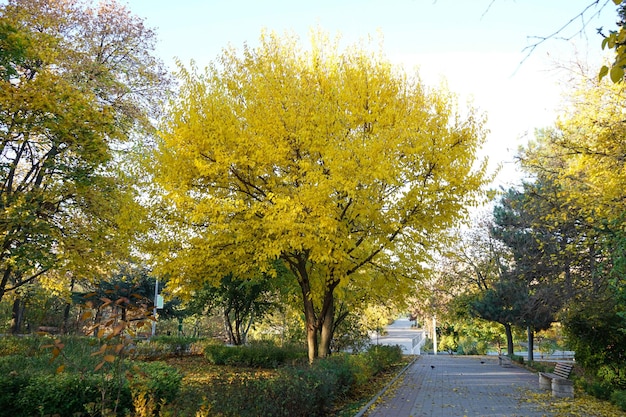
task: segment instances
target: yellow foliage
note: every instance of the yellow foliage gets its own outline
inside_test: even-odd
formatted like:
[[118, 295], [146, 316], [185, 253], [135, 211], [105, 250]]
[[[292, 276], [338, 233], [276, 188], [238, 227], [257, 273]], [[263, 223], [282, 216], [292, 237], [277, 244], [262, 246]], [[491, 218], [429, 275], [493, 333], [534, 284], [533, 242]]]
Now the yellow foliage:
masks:
[[257, 48], [245, 47], [242, 54], [230, 48], [201, 74], [195, 67], [178, 69], [182, 85], [163, 129], [156, 157], [156, 178], [165, 191], [164, 199], [174, 208], [171, 217], [179, 220], [170, 232], [171, 239], [161, 263], [171, 277], [169, 284], [191, 292], [203, 279], [218, 278], [230, 272], [243, 276], [271, 270], [272, 261], [282, 259], [298, 280], [306, 299], [320, 303], [349, 282], [386, 288], [398, 297], [411, 290], [410, 280], [414, 279], [421, 263], [445, 236], [446, 230], [463, 218], [468, 207], [482, 199], [482, 187], [487, 181], [485, 161], [478, 161], [476, 153], [486, 137], [482, 119], [471, 110], [465, 118], [457, 114], [453, 95], [443, 90], [428, 90], [419, 80], [392, 66], [380, 53], [369, 53], [362, 45], [342, 51], [322, 33], [313, 33], [310, 49], [301, 49], [294, 37], [264, 33]]
[[600, 218], [612, 221], [621, 217], [626, 207], [624, 203], [626, 195], [624, 188], [626, 181], [626, 166], [624, 158], [626, 151], [624, 116], [624, 110], [626, 103], [626, 84], [601, 83], [593, 79], [585, 80], [570, 97], [569, 108], [558, 120], [554, 129], [542, 132], [538, 143], [531, 143], [523, 152], [523, 160], [528, 171], [547, 173], [559, 184], [562, 191], [559, 196], [574, 205], [583, 209], [583, 214], [587, 221], [592, 222]]
[[555, 416], [560, 417], [578, 416], [585, 417], [612, 417], [625, 416], [626, 413], [622, 411], [616, 406], [607, 401], [600, 400], [582, 392], [576, 392], [575, 398], [558, 398], [552, 397], [550, 392], [544, 393], [534, 393], [530, 391], [524, 394], [528, 396], [529, 400], [540, 404], [546, 409], [552, 410]]
[[402, 245], [420, 257], [425, 247], [434, 247], [438, 235], [464, 214], [467, 204], [475, 204], [485, 180], [484, 165], [477, 165], [475, 152], [485, 139], [481, 120], [474, 113], [464, 120], [454, 113], [453, 96], [444, 91], [427, 91], [420, 83], [406, 76], [379, 56], [355, 47], [339, 54], [320, 33], [313, 37], [311, 51], [301, 51], [293, 38], [264, 33], [259, 49], [245, 48], [241, 57], [230, 49], [202, 75], [195, 69], [180, 68], [181, 92], [163, 132], [158, 156], [159, 180], [168, 193], [168, 197], [195, 228], [190, 239], [189, 258], [176, 254], [176, 270], [186, 271], [188, 264], [219, 273], [237, 263], [241, 273], [287, 254], [307, 252], [310, 263], [331, 266], [336, 276], [346, 276], [382, 248], [393, 253]]

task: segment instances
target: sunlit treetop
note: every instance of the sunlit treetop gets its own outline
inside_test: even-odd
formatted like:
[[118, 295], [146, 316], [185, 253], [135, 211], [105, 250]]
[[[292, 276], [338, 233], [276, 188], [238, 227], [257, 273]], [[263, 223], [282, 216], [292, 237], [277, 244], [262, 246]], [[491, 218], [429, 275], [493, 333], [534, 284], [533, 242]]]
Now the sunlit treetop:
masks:
[[530, 143], [522, 152], [522, 162], [527, 170], [542, 175], [549, 175], [559, 186], [562, 191], [561, 196], [582, 210], [591, 222], [598, 219], [613, 221], [623, 217], [626, 194], [623, 187], [626, 182], [626, 166], [624, 162], [626, 147], [623, 140], [626, 129], [624, 122], [624, 107], [626, 103], [626, 84], [600, 82], [596, 79], [586, 79], [570, 96], [569, 105], [552, 129], [541, 132], [538, 141]]
[[458, 114], [454, 96], [444, 90], [429, 89], [387, 61], [381, 53], [371, 53], [362, 45], [340, 50], [337, 42], [320, 33], [314, 33], [309, 49], [300, 48], [295, 37], [264, 33], [258, 47], [245, 47], [242, 52], [229, 48], [204, 71], [180, 67], [181, 90], [164, 127], [158, 157], [158, 178], [188, 231], [188, 240], [167, 261], [174, 280], [181, 285], [191, 285], [195, 279], [234, 270], [240, 274], [267, 267], [273, 259], [282, 258], [293, 272], [317, 278], [322, 284], [335, 283], [371, 268], [388, 269], [395, 264], [418, 265], [450, 226], [463, 217], [469, 207], [480, 201], [482, 186], [487, 182], [485, 161], [478, 161], [476, 154], [486, 137], [482, 118], [471, 111], [462, 116]]

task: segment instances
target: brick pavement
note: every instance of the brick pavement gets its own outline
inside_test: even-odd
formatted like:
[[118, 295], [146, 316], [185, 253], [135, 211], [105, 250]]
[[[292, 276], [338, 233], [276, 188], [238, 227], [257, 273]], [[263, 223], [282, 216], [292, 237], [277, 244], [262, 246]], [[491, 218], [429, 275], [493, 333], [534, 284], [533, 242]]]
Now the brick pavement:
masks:
[[394, 386], [363, 414], [366, 417], [466, 417], [493, 417], [497, 416], [518, 417], [533, 417], [552, 416], [549, 412], [540, 409], [540, 405], [527, 401], [527, 390], [539, 392], [538, 379], [536, 374], [516, 366], [505, 368], [499, 366], [497, 357], [450, 356], [452, 355], [421, 355], [406, 371]]

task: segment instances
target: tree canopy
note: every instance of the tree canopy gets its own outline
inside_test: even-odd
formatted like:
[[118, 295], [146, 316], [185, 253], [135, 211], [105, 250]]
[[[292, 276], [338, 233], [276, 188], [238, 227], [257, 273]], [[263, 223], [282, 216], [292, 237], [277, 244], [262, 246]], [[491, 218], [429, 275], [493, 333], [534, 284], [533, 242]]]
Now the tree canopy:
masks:
[[96, 267], [118, 255], [127, 256], [139, 208], [134, 199], [134, 189], [125, 179], [122, 151], [130, 149], [138, 133], [149, 134], [153, 128], [151, 119], [166, 90], [167, 78], [160, 61], [151, 54], [154, 44], [154, 33], [126, 9], [113, 1], [105, 1], [94, 7], [78, 1], [41, 0], [11, 0], [0, 7], [0, 204], [0, 300], [4, 293], [53, 270], [63, 270], [55, 277], [62, 277], [67, 269], [78, 275], [87, 276], [102, 272]]
[[468, 207], [478, 202], [487, 179], [485, 161], [478, 161], [477, 153], [486, 136], [482, 118], [471, 110], [463, 116], [457, 112], [454, 96], [442, 89], [428, 89], [415, 77], [410, 77], [390, 64], [381, 54], [369, 53], [361, 45], [340, 51], [337, 44], [317, 32], [309, 49], [300, 48], [295, 37], [264, 33], [257, 48], [245, 46], [241, 54], [229, 48], [201, 74], [196, 68], [180, 68], [181, 93], [171, 106], [159, 145], [156, 177], [165, 191], [166, 200], [175, 206], [180, 222], [174, 233], [186, 234], [185, 242], [172, 247], [166, 260], [172, 276], [170, 282], [192, 289], [205, 278], [218, 278], [230, 272], [243, 277], [258, 270], [271, 271], [272, 262], [280, 258], [295, 276], [301, 288], [311, 358], [317, 354], [317, 332], [321, 330], [320, 354], [326, 355], [330, 343], [335, 289], [353, 282], [369, 288], [392, 287], [403, 293], [422, 268], [422, 263], [451, 226], [464, 217]]

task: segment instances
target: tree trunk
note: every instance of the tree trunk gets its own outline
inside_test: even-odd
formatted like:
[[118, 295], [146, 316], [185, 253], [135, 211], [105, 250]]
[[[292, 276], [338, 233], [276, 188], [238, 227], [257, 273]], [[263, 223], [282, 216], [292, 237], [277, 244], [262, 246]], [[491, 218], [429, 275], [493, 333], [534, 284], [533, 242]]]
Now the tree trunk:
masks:
[[532, 327], [528, 325], [527, 329], [528, 341], [528, 350], [527, 361], [530, 362], [534, 361], [534, 331]]
[[234, 314], [235, 316], [235, 320], [234, 318], [235, 326], [234, 333], [237, 346], [238, 345], [243, 345], [244, 341], [242, 337], [242, 333], [241, 329], [242, 319], [240, 315], [240, 313], [236, 308]]
[[311, 291], [309, 277], [307, 267], [308, 257], [307, 253], [302, 253], [296, 256], [284, 258], [289, 268], [297, 278], [298, 283], [301, 289], [303, 304], [303, 311], [305, 318], [305, 327], [309, 362], [312, 363], [318, 355], [317, 334], [317, 323], [313, 301], [311, 297]]
[[227, 309], [224, 309], [223, 314], [223, 320], [225, 332], [226, 332], [229, 339], [229, 344], [233, 345], [237, 345], [233, 331], [232, 325], [230, 321], [229, 312]]
[[12, 308], [12, 315], [10, 327], [10, 331], [12, 335], [16, 335], [20, 333], [22, 329], [24, 310], [24, 304], [22, 298], [16, 295]]
[[2, 301], [3, 297], [6, 292], [6, 286], [7, 288], [9, 278], [11, 274], [11, 270], [12, 270], [10, 266], [7, 266], [2, 276], [2, 280], [0, 282], [0, 302]]
[[323, 321], [320, 324], [321, 334], [319, 350], [319, 357], [328, 357], [331, 353], [331, 342], [333, 337], [334, 319], [334, 298], [332, 289], [328, 289], [325, 295], [325, 299], [323, 305], [323, 309], [320, 315]]
[[317, 332], [314, 308], [312, 300], [307, 296], [304, 300], [304, 306], [305, 322], [307, 338], [308, 356], [310, 364], [318, 357]]
[[[69, 330], [69, 319], [71, 307], [71, 302], [67, 302], [65, 305], [63, 313], [63, 320], [62, 331], [61, 329], [62, 334], [68, 334]], [[72, 294], [74, 289], [75, 281], [76, 280], [72, 277], [70, 284], [70, 294]]]
[[511, 324], [509, 323], [504, 323], [503, 325], [505, 329], [506, 338], [507, 342], [507, 355], [511, 357], [512, 356], [514, 355], [514, 351], [513, 340]]

